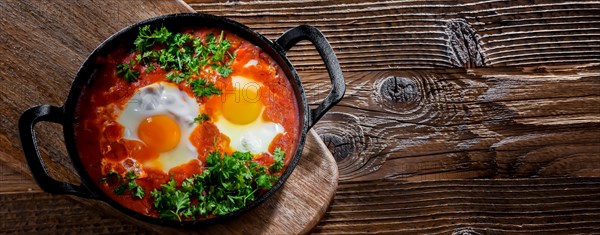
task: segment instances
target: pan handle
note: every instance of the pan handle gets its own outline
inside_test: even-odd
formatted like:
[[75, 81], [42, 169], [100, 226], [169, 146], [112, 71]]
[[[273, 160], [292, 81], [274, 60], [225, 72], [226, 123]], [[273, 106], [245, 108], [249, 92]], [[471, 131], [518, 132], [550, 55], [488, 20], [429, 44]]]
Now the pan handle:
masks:
[[301, 40], [309, 40], [316, 48], [325, 64], [327, 70], [331, 81], [332, 87], [331, 91], [318, 107], [315, 109], [311, 109], [309, 124], [309, 128], [313, 126], [327, 111], [341, 100], [345, 92], [345, 81], [337, 58], [331, 46], [325, 37], [317, 28], [307, 25], [301, 25], [286, 32], [274, 42], [287, 51]]
[[46, 192], [57, 194], [69, 194], [87, 198], [98, 198], [84, 184], [80, 185], [75, 185], [68, 183], [55, 180], [49, 174], [42, 158], [39, 152], [34, 129], [35, 124], [41, 121], [46, 121], [60, 124], [63, 125], [63, 112], [62, 108], [48, 105], [41, 105], [29, 109], [22, 114], [19, 120], [19, 130], [22, 147], [25, 155], [25, 158], [34, 178], [39, 186]]

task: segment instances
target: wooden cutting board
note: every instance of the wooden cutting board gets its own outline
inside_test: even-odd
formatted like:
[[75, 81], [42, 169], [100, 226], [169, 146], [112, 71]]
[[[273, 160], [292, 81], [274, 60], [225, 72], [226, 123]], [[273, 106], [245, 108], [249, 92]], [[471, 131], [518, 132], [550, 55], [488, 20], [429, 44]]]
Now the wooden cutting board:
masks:
[[[21, 113], [29, 107], [42, 104], [62, 105], [66, 97], [72, 80], [79, 66], [96, 45], [116, 31], [132, 23], [157, 15], [179, 12], [188, 12], [192, 9], [180, 1], [122, 1], [118, 0], [104, 1], [8, 1], [0, 4], [0, 85], [0, 137], [0, 200], [3, 208], [0, 212], [0, 231], [20, 233], [32, 232], [93, 233], [134, 232], [142, 228], [161, 233], [176, 233], [185, 232], [245, 234], [296, 234], [307, 233], [322, 217], [335, 193], [338, 176], [336, 162], [316, 133], [312, 131], [308, 133], [302, 158], [285, 185], [262, 205], [232, 221], [196, 230], [183, 230], [150, 225], [128, 217], [102, 202], [74, 197], [44, 193], [33, 183], [20, 148], [16, 124]], [[67, 156], [62, 137], [61, 127], [55, 124], [41, 123], [35, 126], [41, 150], [52, 176], [63, 181], [77, 182], [77, 177]]]

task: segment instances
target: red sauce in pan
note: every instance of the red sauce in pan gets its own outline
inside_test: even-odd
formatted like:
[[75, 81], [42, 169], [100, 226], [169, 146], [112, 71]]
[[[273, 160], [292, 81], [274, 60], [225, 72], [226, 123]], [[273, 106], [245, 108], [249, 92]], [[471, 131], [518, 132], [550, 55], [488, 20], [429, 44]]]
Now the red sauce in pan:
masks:
[[[153, 206], [150, 191], [165, 183], [173, 176], [177, 182], [202, 172], [205, 159], [210, 151], [216, 150], [230, 154], [234, 150], [229, 146], [230, 138], [223, 134], [213, 122], [207, 121], [200, 123], [189, 136], [181, 136], [181, 138], [188, 138], [197, 150], [198, 158], [165, 171], [155, 168], [142, 166], [137, 182], [143, 189], [146, 195], [143, 199], [137, 199], [128, 194], [118, 195], [114, 193], [115, 183], [102, 181], [109, 171], [124, 175], [132, 166], [134, 161], [143, 162], [156, 158], [160, 153], [141, 142], [123, 138], [124, 128], [117, 119], [129, 100], [141, 88], [159, 82], [167, 82], [166, 77], [167, 72], [158, 66], [152, 70], [140, 73], [137, 81], [133, 82], [126, 81], [116, 73], [118, 64], [126, 63], [136, 56], [136, 52], [131, 52], [131, 47], [124, 46], [103, 57], [95, 58], [99, 68], [94, 74], [89, 85], [84, 88], [77, 104], [76, 131], [77, 148], [82, 162], [89, 175], [104, 193], [126, 207], [140, 213], [156, 217], [157, 213]], [[207, 80], [212, 82], [225, 93], [233, 87], [232, 77], [241, 76], [258, 82], [263, 85], [259, 88], [259, 98], [264, 107], [262, 119], [282, 125], [286, 134], [277, 134], [268, 147], [271, 154], [277, 146], [286, 152], [284, 162], [287, 166], [297, 147], [299, 135], [299, 112], [292, 87], [281, 69], [270, 56], [251, 43], [233, 34], [226, 32], [224, 37], [232, 44], [228, 51], [237, 55], [231, 66], [233, 73], [227, 77], [219, 76], [209, 69], [202, 74]], [[197, 102], [210, 117], [217, 116], [222, 110], [214, 109], [221, 101], [221, 95], [214, 95], [210, 97], [196, 98]], [[202, 28], [186, 31], [201, 38], [210, 33], [218, 36], [222, 30]], [[273, 162], [272, 156], [267, 153], [254, 155], [254, 160], [260, 164], [267, 166]], [[186, 83], [179, 83], [177, 88], [194, 98], [192, 90]], [[137, 64], [135, 68], [143, 72], [147, 66]]]

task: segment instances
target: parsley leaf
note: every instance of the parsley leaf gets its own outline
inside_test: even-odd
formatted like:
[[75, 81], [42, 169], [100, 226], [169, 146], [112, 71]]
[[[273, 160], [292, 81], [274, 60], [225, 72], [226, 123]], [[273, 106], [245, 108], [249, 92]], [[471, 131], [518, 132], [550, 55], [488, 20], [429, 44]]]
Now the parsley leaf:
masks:
[[154, 64], [149, 64], [151, 65], [148, 65], [144, 71], [147, 73], [151, 72], [151, 71], [155, 70], [155, 68]]
[[164, 191], [171, 192], [175, 192], [176, 188], [176, 181], [172, 178], [167, 182], [169, 183], [161, 185], [161, 187]]
[[136, 46], [136, 50], [142, 52], [148, 49], [157, 43], [164, 43], [171, 37], [172, 33], [167, 29], [163, 26], [158, 30], [151, 32], [150, 25], [146, 25], [139, 28], [138, 37], [134, 41], [134, 45]]
[[160, 218], [176, 219], [180, 221], [182, 215], [190, 218], [191, 214], [188, 210], [189, 210], [191, 206], [190, 199], [190, 194], [191, 193], [176, 189], [177, 183], [172, 177], [166, 184], [162, 184], [161, 187], [162, 190], [155, 189], [150, 193], [154, 200], [154, 205], [157, 210], [160, 214]]
[[123, 78], [127, 81], [129, 82], [133, 82], [137, 81], [139, 74], [139, 72], [134, 69], [133, 68], [133, 67], [135, 64], [133, 60], [130, 60], [129, 64], [118, 64], [117, 67], [117, 72], [115, 72], [119, 75], [123, 74]]
[[136, 175], [135, 171], [131, 170], [132, 171], [128, 171], [125, 176], [125, 179], [130, 180], [130, 181], [136, 179], [137, 177], [137, 173]]
[[[145, 196], [145, 193], [142, 187], [138, 185], [136, 181], [137, 177], [135, 171], [131, 170], [126, 173], [123, 179], [123, 183], [122, 181], [118, 186], [113, 189], [113, 192], [118, 195], [121, 195], [128, 191], [132, 192], [132, 196], [136, 198], [141, 199]], [[107, 174], [107, 177], [111, 175], [116, 174], [117, 176], [117, 181], [121, 181], [119, 176], [117, 172], [112, 171]]]
[[131, 180], [131, 182], [130, 180], [128, 184], [127, 182], [127, 190], [131, 191], [135, 189], [137, 186], [138, 188], [138, 185], [136, 181], [135, 180]]
[[194, 122], [202, 123], [202, 122], [210, 120], [210, 117], [205, 113], [203, 113], [198, 116], [199, 117], [194, 118]]
[[182, 186], [181, 187], [183, 191], [187, 192], [191, 192], [193, 189], [194, 179], [192, 178], [187, 178], [182, 182]]
[[180, 212], [182, 212], [186, 209], [190, 207], [190, 202], [189, 193], [188, 193], [181, 191], [176, 191], [171, 199], [171, 203], [175, 206], [175, 211], [171, 210], [171, 213], [175, 215], [178, 219], [180, 221], [181, 221]]
[[112, 170], [111, 170], [101, 179], [101, 183], [106, 184], [111, 180], [113, 179], [117, 182], [119, 182], [121, 179], [120, 175], [116, 172]]
[[257, 185], [259, 188], [263, 188], [267, 189], [271, 188], [271, 184], [269, 179], [267, 175], [260, 175], [256, 180]]
[[270, 166], [269, 170], [271, 173], [275, 173], [281, 171], [284, 165], [283, 159], [284, 161], [285, 152], [283, 151], [278, 147], [277, 147], [274, 152], [273, 156], [274, 160], [274, 163]]
[[170, 38], [172, 42], [168, 42], [168, 45], [172, 47], [180, 47], [185, 43], [189, 42], [191, 37], [192, 36], [188, 34], [184, 34], [178, 33], [173, 36], [175, 37]]
[[133, 191], [133, 196], [139, 199], [142, 199], [145, 195], [145, 193], [142, 187], [138, 185], [138, 186], [135, 187]]
[[186, 78], [190, 78], [188, 77], [190, 76], [183, 73], [180, 73], [176, 71], [172, 71], [174, 72], [168, 72], [170, 73], [166, 74], [166, 78], [167, 80], [175, 83], [179, 83], [188, 79]]
[[232, 154], [231, 156], [235, 158], [240, 160], [247, 161], [252, 159], [252, 154], [251, 156], [250, 152], [241, 152], [237, 151], [233, 153]]
[[217, 43], [215, 40], [217, 39], [214, 39], [214, 34], [211, 38], [212, 43], [213, 41], [212, 48], [210, 48], [210, 49], [213, 54], [212, 60], [215, 61], [223, 61], [226, 53], [227, 53], [227, 49], [232, 45], [228, 41], [223, 39], [224, 33], [224, 31], [221, 31], [220, 37]]
[[127, 184], [123, 183], [120, 184], [120, 185], [114, 188], [113, 192], [118, 195], [120, 195], [124, 194], [127, 189]]
[[214, 83], [210, 82], [208, 82], [204, 79], [201, 78], [193, 80], [190, 84], [192, 90], [196, 96], [201, 97], [208, 97], [212, 95], [220, 95], [223, 93], [222, 92], [219, 88], [215, 87]]
[[217, 70], [220, 75], [224, 77], [228, 77], [232, 72], [233, 71], [230, 67], [226, 67], [223, 66], [219, 67], [218, 66]]

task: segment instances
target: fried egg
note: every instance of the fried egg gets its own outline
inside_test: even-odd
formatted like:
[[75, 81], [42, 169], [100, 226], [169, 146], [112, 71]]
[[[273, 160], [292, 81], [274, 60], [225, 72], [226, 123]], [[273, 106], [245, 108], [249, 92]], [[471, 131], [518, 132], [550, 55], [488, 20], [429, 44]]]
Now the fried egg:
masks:
[[232, 83], [234, 87], [234, 92], [230, 92], [221, 96], [221, 103], [220, 111], [214, 119], [214, 123], [222, 134], [226, 135], [230, 140], [230, 146], [234, 151], [248, 152], [255, 154], [267, 152], [270, 144], [277, 135], [284, 132], [284, 128], [281, 124], [268, 121], [263, 118], [263, 114], [265, 110], [264, 104], [260, 101], [259, 90], [263, 85], [260, 83], [245, 77], [239, 76], [232, 76]]
[[[145, 144], [146, 147], [151, 149], [158, 153], [158, 157], [141, 163], [145, 166], [158, 169], [168, 172], [172, 168], [196, 159], [198, 155], [196, 149], [189, 139], [190, 135], [197, 125], [193, 119], [199, 115], [199, 106], [195, 99], [179, 89], [176, 85], [164, 82], [159, 82], [141, 88], [137, 90], [127, 103], [116, 121], [124, 127], [123, 138], [128, 140], [139, 141]], [[147, 159], [147, 156], [140, 156], [141, 159]], [[137, 156], [129, 156], [135, 159]]]

